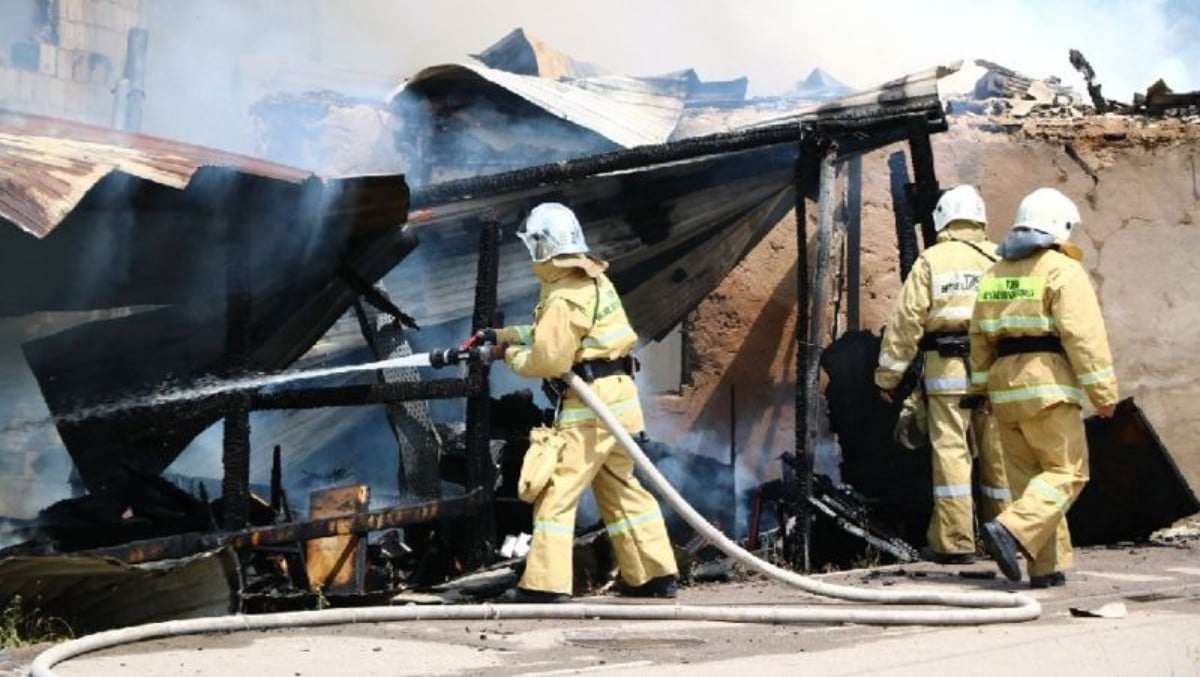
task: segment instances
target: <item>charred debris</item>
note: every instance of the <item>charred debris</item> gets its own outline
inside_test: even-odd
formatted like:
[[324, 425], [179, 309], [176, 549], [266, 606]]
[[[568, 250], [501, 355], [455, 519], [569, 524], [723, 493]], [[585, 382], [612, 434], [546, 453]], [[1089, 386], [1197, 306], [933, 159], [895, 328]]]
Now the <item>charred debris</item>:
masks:
[[[936, 80], [954, 69], [932, 69], [827, 101], [744, 102], [745, 82], [703, 83], [691, 71], [646, 80], [596, 73], [590, 66], [540, 54], [545, 46], [515, 32], [471, 62], [425, 69], [394, 94], [391, 107], [406, 123], [394, 130], [410, 173], [334, 179], [280, 165], [140, 136], [31, 116], [0, 114], [0, 149], [14, 160], [0, 167], [0, 315], [17, 322], [51, 313], [75, 312], [78, 322], [31, 335], [20, 347], [61, 444], [71, 456], [77, 493], [14, 525], [22, 541], [0, 552], [0, 599], [19, 590], [48, 614], [76, 621], [78, 630], [196, 615], [389, 602], [443, 602], [486, 598], [507, 586], [519, 572], [532, 516], [514, 489], [530, 428], [553, 416], [530, 390], [500, 393], [486, 365], [432, 378], [414, 369], [384, 370], [370, 381], [246, 390], [157, 403], [154, 394], [215, 378], [410, 354], [532, 306], [523, 254], [503, 236], [535, 202], [569, 201], [584, 219], [590, 244], [605, 254], [638, 334], [658, 339], [684, 318], [789, 209], [805, 224], [810, 205], [816, 208], [816, 237], [799, 236], [795, 449], [780, 459], [781, 479], [740, 487], [730, 464], [650, 440], [644, 447], [660, 466], [674, 466], [682, 493], [753, 549], [771, 549], [798, 570], [849, 565], [868, 556], [897, 561], [914, 560], [931, 507], [928, 456], [897, 451], [888, 434], [896, 416], [869, 389], [879, 338], [859, 330], [859, 237], [854, 198], [839, 206], [834, 187], [839, 171], [861, 193], [861, 154], [898, 142], [908, 143], [890, 164], [902, 272], [933, 237], [931, 211], [940, 193], [929, 136], [947, 128]], [[1196, 500], [1136, 405], [1126, 401], [1117, 420], [1092, 423], [1094, 478], [1071, 514], [1081, 543], [1138, 538], [1198, 509]], [[581, 518], [576, 539], [577, 591], [602, 590], [613, 581], [614, 562], [602, 525]], [[672, 515], [668, 525], [685, 569], [698, 579], [721, 579], [737, 573]], [[167, 470], [205, 429], [220, 447], [221, 480], [174, 476]], [[374, 416], [396, 474], [369, 477], [344, 459], [365, 455], [356, 426]], [[846, 277], [848, 330], [827, 347], [826, 314], [834, 275]], [[512, 142], [459, 154], [481, 142], [479, 118], [502, 122]], [[816, 469], [830, 431], [841, 445], [840, 479]], [[1133, 477], [1175, 488], [1132, 510]], [[735, 124], [729, 110], [755, 106], [754, 122]], [[824, 76], [807, 81], [806, 91], [840, 86]], [[304, 113], [316, 118], [329, 97], [317, 98]], [[284, 116], [274, 99], [259, 111]], [[85, 287], [69, 281], [85, 270]]]

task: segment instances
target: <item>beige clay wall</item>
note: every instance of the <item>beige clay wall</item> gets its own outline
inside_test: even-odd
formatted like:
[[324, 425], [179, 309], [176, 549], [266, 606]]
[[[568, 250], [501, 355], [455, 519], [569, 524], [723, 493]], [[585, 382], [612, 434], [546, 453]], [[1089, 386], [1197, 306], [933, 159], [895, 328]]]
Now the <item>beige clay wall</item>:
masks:
[[[1033, 123], [997, 130], [994, 125], [956, 121], [950, 131], [933, 139], [939, 179], [944, 187], [967, 181], [979, 186], [988, 204], [993, 240], [1003, 238], [1020, 198], [1038, 186], [1055, 186], [1076, 200], [1083, 214], [1083, 228], [1074, 241], [1082, 247], [1105, 314], [1123, 396], [1134, 396], [1147, 413], [1194, 487], [1200, 488], [1200, 366], [1193, 354], [1200, 339], [1200, 125], [1149, 124], [1120, 119], [1095, 119], [1082, 124]], [[695, 312], [689, 327], [693, 350], [693, 386], [678, 397], [662, 398], [654, 409], [650, 428], [663, 438], [680, 440], [691, 431], [708, 430], [709, 439], [728, 442], [729, 389], [736, 388], [738, 443], [747, 469], [763, 477], [778, 475], [778, 456], [793, 447], [795, 280], [795, 221], [786, 218]], [[865, 327], [878, 332], [899, 285], [886, 157], [904, 146], [895, 146], [864, 157], [863, 218], [863, 319]], [[1066, 151], [1067, 142], [1100, 179], [1097, 184]]]

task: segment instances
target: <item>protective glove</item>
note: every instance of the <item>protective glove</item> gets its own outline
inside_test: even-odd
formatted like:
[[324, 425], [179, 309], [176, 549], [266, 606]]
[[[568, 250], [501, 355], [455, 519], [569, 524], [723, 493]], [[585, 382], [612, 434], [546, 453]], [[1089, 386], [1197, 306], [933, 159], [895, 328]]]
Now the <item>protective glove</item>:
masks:
[[496, 331], [490, 328], [487, 328], [478, 330], [461, 345], [462, 349], [468, 349], [476, 346], [487, 345], [495, 345], [498, 341]]
[[507, 347], [506, 345], [501, 344], [499, 345], [488, 345], [486, 349], [489, 355], [491, 361], [495, 362], [498, 361], [503, 361], [505, 358]]

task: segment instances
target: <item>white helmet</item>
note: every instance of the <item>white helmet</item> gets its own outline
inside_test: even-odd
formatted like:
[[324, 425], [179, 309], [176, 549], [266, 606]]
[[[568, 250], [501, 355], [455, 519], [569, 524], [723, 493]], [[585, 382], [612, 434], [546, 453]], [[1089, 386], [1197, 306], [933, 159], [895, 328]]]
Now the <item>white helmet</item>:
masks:
[[1024, 227], [1043, 232], [1061, 241], [1068, 240], [1074, 228], [1080, 224], [1081, 220], [1080, 212], [1074, 202], [1056, 189], [1050, 188], [1039, 188], [1025, 197], [1018, 206], [1013, 228]]
[[583, 254], [589, 251], [579, 222], [572, 210], [559, 203], [541, 203], [533, 209], [517, 234], [527, 247], [534, 262], [542, 262], [560, 254]]
[[987, 222], [985, 205], [978, 191], [972, 186], [963, 184], [945, 192], [938, 201], [933, 213], [934, 228], [935, 232], [940, 232], [951, 222], [962, 220], [973, 222], [985, 226]]

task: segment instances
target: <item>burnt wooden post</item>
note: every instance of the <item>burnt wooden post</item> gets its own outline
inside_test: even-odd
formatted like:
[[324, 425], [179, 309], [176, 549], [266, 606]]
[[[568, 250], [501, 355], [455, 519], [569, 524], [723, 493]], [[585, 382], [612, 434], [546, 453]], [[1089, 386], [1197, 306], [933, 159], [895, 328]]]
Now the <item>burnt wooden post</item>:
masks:
[[[216, 217], [224, 220], [226, 252], [225, 291], [226, 307], [225, 345], [229, 376], [243, 374], [249, 366], [249, 327], [252, 313], [250, 231], [240, 228], [235, 216], [223, 208]], [[250, 457], [250, 397], [248, 392], [235, 392], [224, 398], [223, 477], [222, 484], [223, 528], [229, 530], [241, 529], [248, 525]], [[232, 189], [235, 195], [241, 192], [240, 186]], [[232, 199], [225, 204], [238, 204], [238, 200]]]
[[922, 239], [924, 247], [928, 248], [936, 242], [936, 233], [933, 228], [932, 213], [940, 194], [940, 189], [936, 175], [934, 161], [927, 120], [922, 116], [915, 116], [908, 119], [909, 142], [914, 174], [914, 183], [910, 188], [911, 203], [917, 222], [921, 224]]
[[906, 155], [903, 151], [896, 151], [889, 156], [888, 162], [895, 229], [897, 239], [899, 272], [901, 281], [906, 279], [919, 254], [919, 249], [909, 194], [909, 173]]
[[[809, 310], [808, 303], [809, 295], [807, 217], [807, 201], [809, 146], [803, 143], [799, 147], [794, 180], [797, 250], [796, 271], [797, 293], [797, 314], [795, 337], [797, 347], [796, 360], [796, 387], [794, 407], [794, 421], [795, 435], [793, 457], [796, 478], [802, 493], [804, 484], [803, 470], [804, 444], [807, 421], [805, 413], [808, 394], [805, 367], [807, 363], [808, 347], [804, 329], [808, 324]], [[799, 557], [801, 568], [807, 571], [809, 564], [808, 540], [809, 536], [808, 511], [808, 495], [801, 495], [800, 532], [801, 551]]]
[[[469, 549], [466, 564], [468, 569], [478, 568], [487, 562], [494, 548], [494, 522], [492, 509], [495, 474], [490, 448], [490, 389], [488, 381], [489, 365], [470, 364], [468, 377], [474, 386], [467, 400], [466, 421], [466, 434], [468, 449], [467, 478], [470, 489], [478, 488], [482, 490], [483, 508], [470, 519]], [[480, 239], [476, 286], [475, 305], [472, 320], [472, 329], [490, 326], [497, 307], [497, 293], [499, 260], [500, 226], [495, 217], [489, 214], [483, 218]]]
[[[800, 297], [800, 307], [808, 306], [806, 330], [801, 330], [798, 317], [797, 332], [805, 331], [804, 339], [803, 362], [798, 362], [798, 393], [803, 392], [803, 400], [797, 403], [797, 444], [801, 451], [797, 466], [801, 495], [801, 512], [802, 568], [806, 571], [811, 569], [811, 535], [812, 519], [809, 500], [813, 493], [813, 468], [820, 426], [819, 369], [829, 285], [829, 264], [835, 203], [837, 147], [832, 145], [822, 147], [819, 174], [818, 220], [816, 235], [816, 249], [811, 279], [806, 291], [811, 290], [810, 297]], [[803, 254], [807, 255], [807, 245]]]
[[847, 331], [858, 331], [861, 327], [861, 264], [862, 208], [862, 155], [856, 155], [848, 160], [846, 211], [846, 247]]

